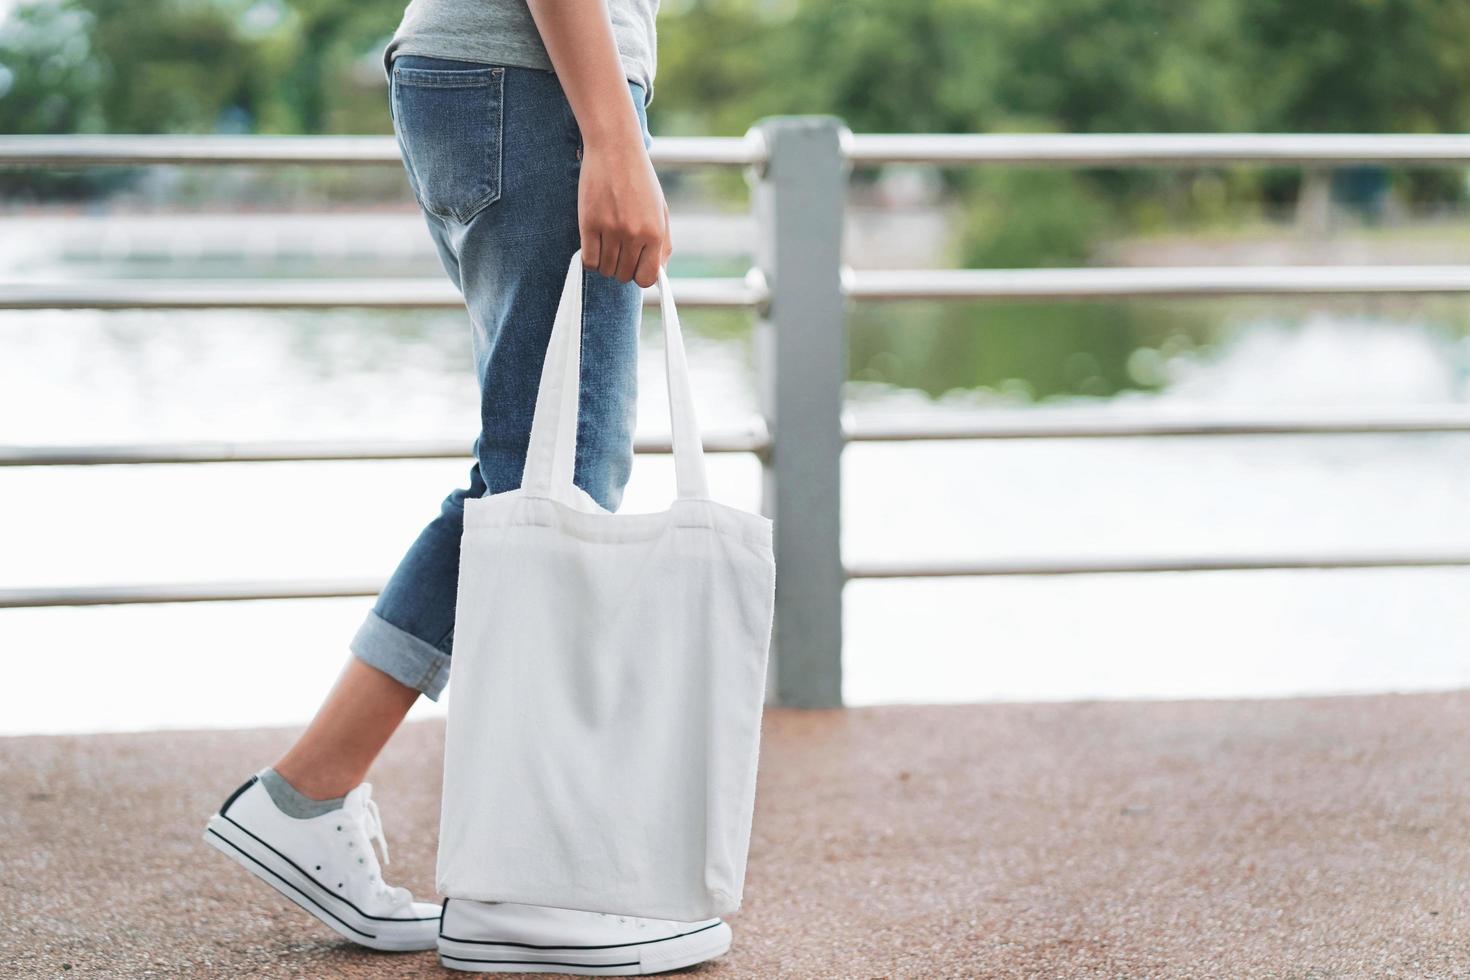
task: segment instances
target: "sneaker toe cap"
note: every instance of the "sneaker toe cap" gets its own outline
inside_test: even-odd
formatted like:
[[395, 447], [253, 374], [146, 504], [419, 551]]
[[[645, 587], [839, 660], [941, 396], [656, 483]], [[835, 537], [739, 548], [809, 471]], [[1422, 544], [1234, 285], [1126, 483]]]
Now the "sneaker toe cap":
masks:
[[411, 903], [411, 916], [415, 918], [430, 918], [439, 919], [441, 912], [441, 906], [437, 903], [415, 901]]

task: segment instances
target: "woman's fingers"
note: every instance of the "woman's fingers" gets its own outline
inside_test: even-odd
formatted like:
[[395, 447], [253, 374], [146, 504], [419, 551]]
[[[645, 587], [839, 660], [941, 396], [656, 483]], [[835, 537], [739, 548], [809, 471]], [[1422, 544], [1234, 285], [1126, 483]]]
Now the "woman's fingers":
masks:
[[636, 281], [640, 286], [647, 287], [656, 283], [658, 269], [666, 262], [671, 249], [666, 236], [636, 236], [626, 233], [619, 235], [604, 230], [601, 234], [591, 233], [583, 238], [583, 262], [585, 267], [594, 268], [601, 274], [624, 283]]
[[627, 239], [621, 244], [619, 261], [614, 275], [620, 282], [627, 283], [633, 281], [643, 250], [643, 246], [637, 239]]
[[622, 244], [617, 238], [603, 234], [602, 239], [602, 246], [597, 267], [602, 276], [611, 277], [615, 275], [620, 259], [620, 252]]
[[581, 237], [581, 247], [583, 264], [585, 269], [598, 269], [601, 258], [600, 235], [583, 230]]
[[660, 243], [655, 243], [643, 248], [633, 277], [639, 286], [646, 288], [655, 284], [661, 263], [660, 258], [667, 246]]

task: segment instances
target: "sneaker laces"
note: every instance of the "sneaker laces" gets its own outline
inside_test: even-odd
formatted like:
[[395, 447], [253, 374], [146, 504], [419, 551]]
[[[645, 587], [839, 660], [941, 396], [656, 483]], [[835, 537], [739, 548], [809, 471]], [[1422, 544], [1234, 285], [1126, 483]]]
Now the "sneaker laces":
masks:
[[382, 864], [387, 866], [390, 862], [388, 846], [382, 824], [380, 813], [376, 803], [371, 797], [365, 797], [363, 801], [363, 807], [360, 818], [361, 825], [365, 835], [376, 844], [381, 854]]
[[376, 890], [383, 900], [395, 907], [406, 906], [412, 899], [407, 889], [389, 885], [382, 877], [377, 855], [372, 848], [375, 844], [381, 856], [382, 864], [386, 865], [390, 862], [388, 845], [377, 803], [371, 797], [371, 788], [364, 783], [365, 788], [359, 800], [359, 806], [353, 809], [354, 821], [364, 840], [369, 842], [366, 857], [370, 862], [369, 871]]

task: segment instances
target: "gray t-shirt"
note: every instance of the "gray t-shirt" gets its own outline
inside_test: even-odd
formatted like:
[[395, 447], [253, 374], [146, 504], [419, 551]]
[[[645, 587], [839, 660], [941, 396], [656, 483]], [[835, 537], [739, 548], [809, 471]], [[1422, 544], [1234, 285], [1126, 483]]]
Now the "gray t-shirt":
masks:
[[[508, 66], [553, 69], [525, 0], [411, 0], [398, 29], [384, 52], [384, 69], [391, 70], [392, 58], [399, 53]], [[656, 63], [655, 21], [659, 0], [607, 0], [617, 46], [627, 79], [642, 84], [646, 102], [651, 100]]]

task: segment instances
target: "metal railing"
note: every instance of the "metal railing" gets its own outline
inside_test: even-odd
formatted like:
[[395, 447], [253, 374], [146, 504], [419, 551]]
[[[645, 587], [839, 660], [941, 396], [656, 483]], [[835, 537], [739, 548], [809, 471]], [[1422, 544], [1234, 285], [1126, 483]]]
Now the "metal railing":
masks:
[[[0, 283], [0, 309], [322, 309], [352, 307], [374, 309], [462, 309], [465, 300], [447, 280], [378, 278], [374, 279], [257, 280], [245, 279], [209, 280], [178, 280], [166, 279], [91, 281], [74, 283]], [[674, 285], [676, 300], [684, 307], [751, 309], [763, 306], [767, 295], [759, 274], [742, 278], [708, 278], [677, 281]], [[657, 305], [657, 290], [648, 290], [644, 298], [645, 305]]]
[[[1438, 409], [1355, 413], [1298, 411], [1294, 413], [1172, 416], [1149, 412], [1116, 413], [999, 411], [975, 414], [961, 421], [925, 422], [844, 422], [844, 443], [995, 440], [1084, 439], [1277, 435], [1316, 435], [1458, 433], [1470, 432], [1470, 409]], [[352, 461], [462, 459], [466, 455], [463, 440], [442, 438], [419, 440], [303, 440], [42, 446], [0, 445], [0, 467], [71, 466], [204, 463]], [[756, 416], [744, 428], [704, 430], [701, 435], [706, 452], [769, 455], [770, 439], [763, 417]], [[635, 436], [635, 452], [669, 454], [672, 448], [667, 434]]]
[[[843, 415], [845, 307], [850, 302], [945, 300], [1470, 293], [1470, 267], [1448, 266], [854, 271], [839, 260], [849, 168], [891, 164], [1129, 167], [1255, 163], [1317, 166], [1368, 162], [1435, 165], [1470, 164], [1470, 136], [1318, 135], [854, 135], [830, 116], [765, 120], [743, 138], [655, 139], [651, 155], [659, 168], [730, 166], [752, 169], [757, 265], [745, 278], [677, 280], [672, 284], [681, 305], [754, 310], [761, 414], [745, 428], [704, 434], [710, 451], [756, 453], [763, 461], [763, 510], [776, 521], [779, 579], [772, 697], [789, 705], [841, 704], [841, 594], [848, 579], [1470, 566], [1470, 554], [1398, 552], [1099, 558], [955, 562], [873, 561], [842, 565], [839, 543], [840, 455], [845, 443], [927, 440], [1174, 437], [1381, 433], [1470, 432], [1470, 411], [1454, 409], [1359, 413], [1286, 412], [1227, 416], [1164, 416], [1109, 413], [991, 413], [957, 422], [854, 423]], [[0, 309], [458, 308], [459, 294], [440, 280], [98, 281], [79, 283], [0, 283]], [[60, 167], [174, 165], [398, 165], [398, 150], [389, 137], [0, 136], [0, 166]], [[441, 440], [386, 442], [301, 441], [107, 446], [0, 446], [0, 466], [88, 465], [453, 458], [467, 455], [466, 446]], [[0, 590], [0, 608], [374, 595], [382, 582], [356, 579], [301, 582], [226, 582]], [[638, 437], [637, 452], [669, 452], [668, 438]]]
[[[59, 167], [187, 165], [315, 166], [398, 165], [401, 159], [393, 136], [192, 136], [170, 135], [78, 135], [74, 136], [0, 136], [0, 166]], [[662, 169], [717, 166], [745, 166], [758, 164], [765, 158], [759, 134], [754, 131], [744, 139], [659, 137], [651, 150], [654, 163]]]

